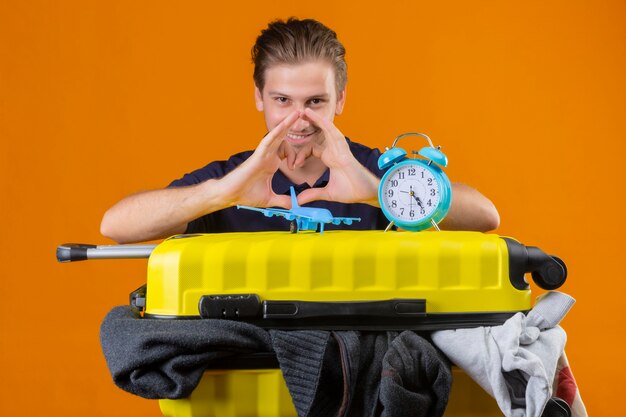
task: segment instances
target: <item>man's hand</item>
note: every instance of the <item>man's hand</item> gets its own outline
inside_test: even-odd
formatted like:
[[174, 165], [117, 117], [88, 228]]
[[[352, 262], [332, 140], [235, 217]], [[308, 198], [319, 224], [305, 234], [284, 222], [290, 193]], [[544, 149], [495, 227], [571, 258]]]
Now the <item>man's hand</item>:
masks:
[[263, 138], [254, 152], [247, 160], [236, 169], [219, 181], [227, 205], [232, 206], [238, 204], [260, 207], [270, 207], [275, 206], [290, 207], [290, 197], [275, 194], [272, 189], [272, 177], [279, 167], [282, 160], [286, 158], [290, 166], [294, 163], [297, 156], [285, 143], [284, 139], [290, 127], [301, 117], [299, 111], [294, 111], [273, 129]]
[[271, 188], [272, 177], [283, 159], [295, 160], [296, 155], [291, 155], [285, 145], [284, 138], [289, 129], [302, 114], [296, 111], [287, 117], [263, 138], [253, 155], [232, 172], [220, 179], [210, 179], [195, 185], [146, 191], [128, 196], [118, 202], [105, 213], [101, 225], [101, 234], [120, 243], [126, 243], [158, 239], [184, 232], [189, 222], [201, 216], [239, 204], [267, 207], [272, 206], [290, 207], [290, 197], [276, 195]]
[[[330, 176], [328, 184], [322, 188], [313, 188], [305, 190], [298, 195], [298, 203], [303, 204], [317, 200], [323, 200], [347, 203], [365, 203], [375, 206], [379, 206], [378, 199], [378, 191], [379, 179], [355, 159], [351, 152], [344, 136], [331, 121], [324, 119], [308, 107], [303, 114], [322, 130], [324, 138], [323, 142], [313, 144], [311, 151], [312, 155], [320, 159], [330, 170]], [[304, 154], [303, 152], [296, 160], [296, 167]]]

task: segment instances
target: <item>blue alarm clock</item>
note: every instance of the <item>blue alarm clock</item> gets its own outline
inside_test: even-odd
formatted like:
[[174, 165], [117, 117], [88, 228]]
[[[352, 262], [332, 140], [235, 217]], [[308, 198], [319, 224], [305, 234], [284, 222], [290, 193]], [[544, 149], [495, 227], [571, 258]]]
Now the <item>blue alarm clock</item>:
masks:
[[[379, 203], [384, 214], [391, 222], [387, 230], [394, 224], [403, 229], [411, 231], [418, 231], [433, 227], [439, 231], [438, 225], [448, 213], [451, 204], [452, 196], [451, 184], [447, 176], [439, 166], [446, 167], [448, 163], [447, 158], [444, 153], [440, 151], [440, 147], [435, 147], [427, 135], [420, 133], [406, 133], [396, 137], [391, 149], [387, 149], [379, 158], [378, 165], [381, 170], [388, 169], [381, 179], [378, 193]], [[427, 140], [430, 146], [425, 147], [418, 151], [412, 151], [414, 158], [408, 158], [405, 150], [396, 146], [398, 140], [406, 136], [420, 136]], [[425, 159], [416, 158], [417, 154]]]

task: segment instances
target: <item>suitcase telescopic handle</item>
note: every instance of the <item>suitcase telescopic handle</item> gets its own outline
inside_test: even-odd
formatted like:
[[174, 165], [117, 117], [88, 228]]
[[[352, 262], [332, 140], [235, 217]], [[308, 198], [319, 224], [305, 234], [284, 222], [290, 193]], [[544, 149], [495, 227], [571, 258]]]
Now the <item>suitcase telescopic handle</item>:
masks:
[[547, 254], [539, 248], [531, 246], [526, 246], [512, 239], [505, 238], [509, 253], [509, 276], [512, 284], [516, 289], [524, 290], [528, 288], [528, 284], [523, 276], [527, 273], [531, 273], [532, 279], [540, 288], [548, 290], [553, 290], [558, 288], [563, 285], [567, 277], [567, 269], [566, 265], [559, 257]]
[[56, 252], [57, 262], [70, 262], [95, 259], [117, 259], [140, 258], [148, 258], [157, 245], [155, 244], [137, 244], [115, 245], [95, 245], [87, 244], [67, 243], [58, 246]]

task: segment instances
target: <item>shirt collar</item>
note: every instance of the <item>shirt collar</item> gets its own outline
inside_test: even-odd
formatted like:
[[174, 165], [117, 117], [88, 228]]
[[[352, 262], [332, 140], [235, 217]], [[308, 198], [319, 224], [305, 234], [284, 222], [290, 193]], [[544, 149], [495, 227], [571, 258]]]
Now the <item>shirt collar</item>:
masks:
[[[279, 169], [274, 175], [272, 179], [272, 188], [275, 193], [279, 195], [290, 195], [290, 187], [293, 186], [297, 193], [302, 191], [311, 187], [305, 182], [301, 184], [296, 184], [289, 180]], [[317, 181], [314, 184], [313, 188], [321, 188], [327, 185], [330, 175], [330, 170], [327, 168]]]

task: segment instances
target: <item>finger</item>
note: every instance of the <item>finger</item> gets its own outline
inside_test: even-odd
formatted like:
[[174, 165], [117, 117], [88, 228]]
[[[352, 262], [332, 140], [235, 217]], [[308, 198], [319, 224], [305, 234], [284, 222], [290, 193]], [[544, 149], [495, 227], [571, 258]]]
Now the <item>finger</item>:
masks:
[[286, 158], [287, 160], [287, 167], [292, 170], [294, 169], [295, 161], [297, 156], [295, 151], [291, 146], [287, 146], [285, 142], [281, 142], [281, 149], [283, 149], [283, 151], [284, 157], [281, 157], [281, 159]]
[[289, 196], [281, 195], [279, 195], [272, 193], [272, 195], [270, 198], [268, 207], [282, 207], [287, 209], [291, 208], [291, 200]]
[[312, 147], [313, 146], [309, 145], [305, 148], [300, 150], [297, 154], [296, 158], [294, 162], [294, 168], [299, 167], [301, 167], [305, 160], [309, 158], [312, 154], [313, 152]]
[[289, 128], [297, 121], [301, 114], [297, 111], [293, 111], [284, 119], [277, 125], [264, 137], [259, 145], [261, 147], [273, 148], [277, 150], [281, 142], [287, 134]]
[[316, 157], [317, 158], [322, 158], [322, 155], [325, 149], [325, 145], [323, 144], [317, 144], [317, 143], [313, 145], [312, 150], [312, 155]]
[[303, 164], [307, 157], [304, 153], [305, 152], [301, 152], [299, 153], [298, 153], [295, 161], [294, 162], [294, 168], [298, 167], [299, 168]]
[[268, 147], [274, 148], [275, 147], [280, 146], [290, 127], [299, 119], [300, 115], [299, 111], [293, 111], [269, 132], [268, 137]]
[[303, 191], [297, 196], [298, 203], [301, 205], [308, 203], [312, 201], [323, 200], [330, 201], [326, 186], [322, 188], [310, 188]]
[[306, 107], [304, 114], [314, 123], [319, 126], [326, 135], [326, 137], [335, 137], [340, 135], [343, 139], [343, 135], [336, 127], [331, 121], [321, 116], [311, 109]]

